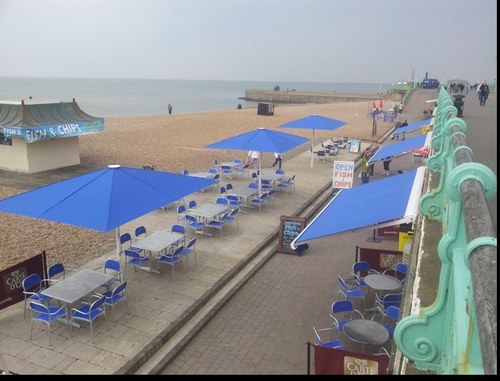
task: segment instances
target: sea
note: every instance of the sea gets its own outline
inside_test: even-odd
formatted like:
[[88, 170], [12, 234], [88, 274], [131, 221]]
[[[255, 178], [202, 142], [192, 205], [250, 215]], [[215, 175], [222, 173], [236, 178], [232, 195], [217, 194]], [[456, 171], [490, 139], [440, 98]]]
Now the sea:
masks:
[[91, 116], [104, 117], [147, 116], [168, 114], [168, 104], [172, 104], [172, 113], [194, 113], [233, 109], [237, 108], [239, 104], [244, 108], [257, 108], [257, 102], [243, 100], [246, 90], [273, 90], [277, 85], [281, 90], [319, 92], [358, 93], [376, 94], [380, 92], [384, 93], [391, 88], [391, 84], [383, 83], [341, 83], [295, 82], [278, 81], [274, 82], [254, 81], [149, 79], [108, 79], [5, 77], [0, 77], [0, 101], [17, 101], [30, 99], [34, 102], [39, 101], [71, 102], [74, 98], [82, 110]]

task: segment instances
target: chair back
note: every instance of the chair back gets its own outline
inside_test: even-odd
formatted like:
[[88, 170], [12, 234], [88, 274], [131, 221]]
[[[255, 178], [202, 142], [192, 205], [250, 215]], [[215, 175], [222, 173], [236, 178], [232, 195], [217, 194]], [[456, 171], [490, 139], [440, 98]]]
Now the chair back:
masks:
[[188, 203], [188, 209], [192, 209], [196, 207], [197, 205], [196, 201], [194, 200], [190, 200]]
[[197, 220], [194, 216], [187, 214], [186, 216], [186, 220], [190, 221], [191, 222], [197, 222]]
[[366, 276], [369, 271], [370, 271], [371, 267], [370, 263], [367, 261], [357, 261], [359, 262], [355, 262], [352, 267], [352, 272], [360, 276]]
[[353, 312], [354, 311], [354, 307], [351, 301], [349, 300], [338, 300], [340, 301], [335, 301], [331, 306], [331, 312], [332, 314], [339, 313]]
[[408, 266], [407, 264], [403, 262], [399, 262], [398, 264], [397, 262], [395, 269], [397, 274], [398, 273], [406, 275], [407, 274]]
[[171, 228], [171, 232], [179, 233], [184, 234], [185, 234], [185, 230], [184, 226], [177, 224], [173, 224]]
[[188, 175], [189, 173], [190, 172], [186, 169], [184, 169], [182, 173], [182, 175]]
[[208, 171], [208, 173], [217, 174], [218, 172], [217, 168], [210, 168]]
[[92, 303], [89, 309], [89, 315], [91, 319], [92, 317], [93, 312], [97, 310], [101, 310], [102, 307], [105, 302], [105, 297], [104, 295], [100, 295], [98, 299]]
[[224, 194], [226, 193], [226, 189], [223, 185], [222, 187], [220, 187], [219, 192], [220, 194]]
[[257, 173], [255, 172], [254, 171], [251, 175], [252, 180], [253, 179], [257, 179], [258, 177]]
[[141, 258], [140, 254], [137, 252], [132, 250], [126, 249], [124, 252], [126, 256], [130, 257], [131, 258]]
[[22, 284], [22, 286], [24, 291], [28, 291], [34, 288], [38, 288], [40, 285], [42, 280], [39, 274], [35, 273], [33, 273], [23, 279]]
[[187, 211], [186, 210], [185, 206], [181, 204], [181, 206], [180, 204], [177, 208], [177, 212], [178, 216], [179, 214], [183, 214]]
[[126, 232], [128, 233], [123, 233], [120, 237], [120, 245], [124, 245], [122, 244], [129, 242], [129, 244], [132, 240], [132, 238], [130, 234], [131, 233]]
[[217, 159], [214, 159], [213, 161], [213, 165], [216, 166], [219, 164]]
[[399, 320], [400, 308], [396, 306], [389, 306], [386, 311], [386, 317], [391, 319], [395, 321], [397, 321]]
[[402, 293], [398, 293], [400, 294], [386, 294], [383, 298], [382, 302], [385, 312], [390, 306], [394, 306], [399, 308], [402, 298]]
[[141, 225], [135, 229], [135, 236], [136, 238], [141, 236], [145, 236], [146, 234], [146, 230], [145, 226]]
[[119, 284], [118, 286], [114, 288], [112, 292], [111, 297], [112, 298], [117, 295], [122, 294], [125, 290], [127, 283], [127, 281], [123, 281], [125, 282]]
[[62, 278], [64, 279], [65, 275], [65, 269], [63, 264], [61, 263], [56, 263], [52, 265], [47, 269], [47, 274], [49, 279], [53, 279], [56, 276], [60, 274], [62, 274]]
[[119, 261], [113, 259], [109, 259], [105, 261], [104, 267], [104, 271], [106, 274], [108, 269], [109, 270], [117, 272], [121, 272], [121, 266]]
[[254, 182], [252, 182], [248, 184], [248, 187], [251, 188], [258, 189], [258, 183]]
[[274, 172], [277, 174], [285, 174], [285, 171], [282, 169], [278, 169]]
[[216, 200], [216, 204], [227, 205], [228, 205], [229, 202], [227, 198], [222, 197], [218, 197]]
[[182, 251], [183, 251], [184, 247], [183, 246], [180, 246], [176, 247], [176, 248], [172, 254], [173, 257], [175, 257], [179, 256]]
[[185, 248], [188, 249], [195, 248], [192, 246], [195, 246], [196, 242], [196, 238], [192, 238], [186, 245]]
[[241, 164], [242, 163], [242, 159], [238, 158], [236, 158], [232, 161], [237, 164]]
[[31, 309], [35, 312], [39, 314], [45, 314], [50, 316], [51, 314], [51, 313], [47, 305], [40, 303], [32, 301], [29, 304]]
[[233, 187], [231, 183], [227, 183], [226, 186], [226, 190], [228, 191], [233, 189]]

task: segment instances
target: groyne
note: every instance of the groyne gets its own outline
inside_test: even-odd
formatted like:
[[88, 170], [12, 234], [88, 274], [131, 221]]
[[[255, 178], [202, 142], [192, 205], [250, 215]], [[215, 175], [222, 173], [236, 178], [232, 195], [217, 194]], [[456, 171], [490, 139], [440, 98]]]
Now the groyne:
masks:
[[386, 99], [388, 95], [372, 94], [338, 93], [333, 92], [329, 93], [323, 92], [305, 92], [281, 90], [276, 91], [254, 90], [250, 89], [245, 91], [245, 97], [241, 99], [249, 101], [279, 103], [297, 104], [316, 103], [334, 103], [345, 102], [368, 101], [377, 101], [381, 99]]

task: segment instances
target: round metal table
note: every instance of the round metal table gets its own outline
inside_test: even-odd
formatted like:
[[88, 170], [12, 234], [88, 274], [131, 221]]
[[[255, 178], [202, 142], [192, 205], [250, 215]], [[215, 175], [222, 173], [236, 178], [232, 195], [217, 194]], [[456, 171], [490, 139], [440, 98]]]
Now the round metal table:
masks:
[[355, 319], [345, 324], [344, 329], [344, 334], [350, 339], [361, 344], [380, 345], [384, 344], [389, 338], [389, 333], [387, 329], [381, 324], [375, 321], [367, 319]]
[[379, 274], [370, 274], [364, 277], [365, 283], [371, 288], [377, 290], [389, 291], [394, 290], [400, 289], [402, 286], [401, 281], [395, 277], [389, 275]]

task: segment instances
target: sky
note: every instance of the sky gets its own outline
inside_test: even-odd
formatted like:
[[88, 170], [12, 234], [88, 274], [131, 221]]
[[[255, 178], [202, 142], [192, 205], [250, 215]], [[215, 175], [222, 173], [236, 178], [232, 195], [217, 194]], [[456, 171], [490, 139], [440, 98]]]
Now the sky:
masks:
[[321, 82], [394, 83], [400, 81], [420, 81], [426, 76], [440, 80], [463, 79], [472, 82], [497, 80], [497, 7], [495, 0], [0, 0], [0, 76], [37, 77], [175, 79]]

